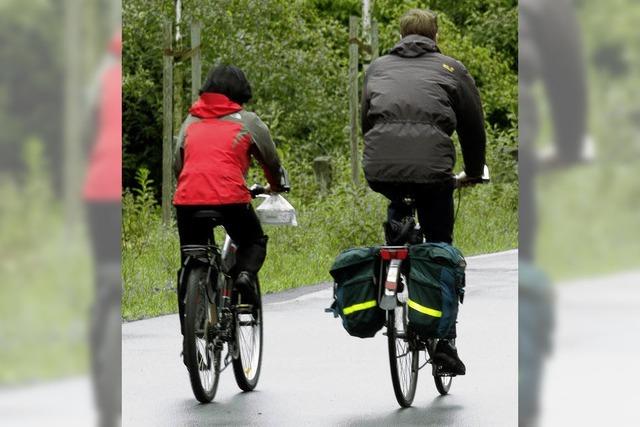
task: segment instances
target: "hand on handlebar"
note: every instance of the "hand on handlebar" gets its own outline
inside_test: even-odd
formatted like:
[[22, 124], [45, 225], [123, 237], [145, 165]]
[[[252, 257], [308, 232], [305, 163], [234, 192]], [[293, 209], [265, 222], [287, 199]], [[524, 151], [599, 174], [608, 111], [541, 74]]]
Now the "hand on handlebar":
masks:
[[488, 183], [490, 179], [488, 167], [485, 164], [483, 171], [483, 175], [473, 177], [467, 176], [465, 170], [454, 176], [455, 183], [454, 186], [457, 188], [467, 187], [472, 186], [477, 184]]
[[455, 176], [455, 186], [456, 188], [460, 188], [469, 187], [475, 185], [479, 182], [479, 178], [477, 177], [470, 177], [465, 174], [467, 173], [463, 171], [461, 172]]
[[270, 192], [270, 185], [264, 186], [257, 184], [253, 184], [249, 189], [250, 195], [251, 193], [252, 198], [256, 198], [258, 196], [262, 194], [269, 194]]
[[257, 184], [253, 184], [249, 189], [252, 198], [256, 198], [260, 195], [271, 195], [282, 192], [288, 192], [290, 188], [283, 188], [282, 191], [273, 191], [270, 184], [264, 186]]

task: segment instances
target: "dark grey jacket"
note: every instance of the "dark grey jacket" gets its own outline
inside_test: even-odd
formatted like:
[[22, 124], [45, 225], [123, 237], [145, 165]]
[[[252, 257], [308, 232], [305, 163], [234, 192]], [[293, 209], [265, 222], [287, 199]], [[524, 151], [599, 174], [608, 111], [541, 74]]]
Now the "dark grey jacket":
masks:
[[379, 58], [372, 63], [366, 72], [362, 100], [362, 128], [365, 142], [363, 164], [366, 179], [370, 182], [402, 182], [425, 183], [441, 182], [452, 178], [455, 161], [455, 150], [451, 138], [452, 132], [457, 131], [461, 145], [467, 176], [481, 176], [484, 164], [486, 140], [482, 107], [478, 91], [472, 78], [462, 63], [440, 53], [434, 41], [420, 35], [411, 35], [404, 38], [386, 55]]

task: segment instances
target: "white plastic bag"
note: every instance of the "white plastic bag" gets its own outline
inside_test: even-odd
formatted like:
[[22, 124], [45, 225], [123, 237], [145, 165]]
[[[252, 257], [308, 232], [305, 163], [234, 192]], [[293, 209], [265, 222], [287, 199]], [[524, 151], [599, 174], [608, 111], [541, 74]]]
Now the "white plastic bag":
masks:
[[276, 225], [285, 225], [298, 226], [295, 209], [284, 197], [279, 194], [274, 194], [267, 197], [256, 209], [257, 216], [263, 224]]

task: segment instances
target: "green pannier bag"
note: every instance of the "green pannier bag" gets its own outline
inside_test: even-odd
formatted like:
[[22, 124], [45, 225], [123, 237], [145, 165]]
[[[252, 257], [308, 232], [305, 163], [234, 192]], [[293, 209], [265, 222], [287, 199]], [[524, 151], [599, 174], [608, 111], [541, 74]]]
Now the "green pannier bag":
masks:
[[379, 265], [379, 247], [365, 247], [348, 249], [339, 254], [332, 265], [330, 272], [335, 281], [334, 286], [334, 302], [329, 310], [341, 317], [343, 326], [350, 335], [362, 338], [372, 337], [383, 327], [385, 320], [385, 311], [378, 307], [378, 287], [376, 283], [376, 269]]
[[409, 250], [410, 270], [408, 281], [409, 328], [415, 332], [422, 338], [445, 338], [456, 321], [458, 312], [458, 300], [462, 302], [464, 294], [466, 262], [461, 252], [451, 245], [444, 243], [425, 243], [410, 246]]

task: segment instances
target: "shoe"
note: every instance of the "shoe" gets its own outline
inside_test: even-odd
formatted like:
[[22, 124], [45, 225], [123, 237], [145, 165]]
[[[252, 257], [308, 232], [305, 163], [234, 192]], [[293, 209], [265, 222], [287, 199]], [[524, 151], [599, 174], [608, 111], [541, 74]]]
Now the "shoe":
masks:
[[239, 291], [242, 298], [242, 302], [247, 304], [256, 305], [258, 301], [257, 289], [256, 284], [256, 276], [253, 274], [245, 271], [241, 271], [238, 275], [235, 282], [236, 289]]
[[466, 367], [459, 357], [455, 345], [450, 340], [442, 339], [438, 341], [433, 358], [442, 368], [444, 370], [456, 375], [466, 375]]

